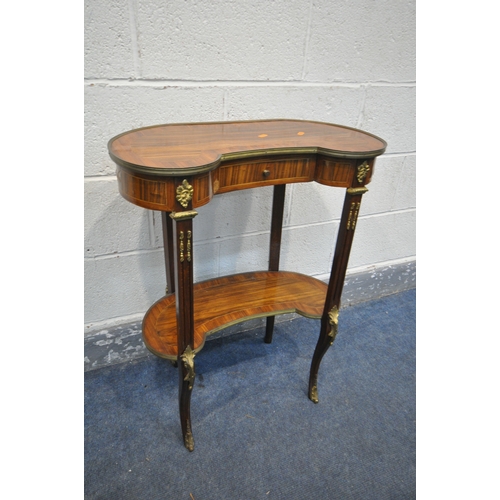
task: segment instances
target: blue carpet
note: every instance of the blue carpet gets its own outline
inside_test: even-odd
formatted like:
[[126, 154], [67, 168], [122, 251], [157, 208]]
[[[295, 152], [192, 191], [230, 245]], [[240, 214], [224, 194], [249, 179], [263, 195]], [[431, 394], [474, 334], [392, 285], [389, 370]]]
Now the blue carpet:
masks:
[[85, 373], [85, 499], [151, 500], [356, 499], [368, 500], [411, 499], [416, 498], [415, 459], [415, 313], [416, 291], [411, 290], [342, 310], [339, 319], [339, 332], [334, 344], [323, 357], [318, 380], [319, 405], [307, 399], [309, 367], [319, 331], [319, 321], [302, 318], [276, 324], [273, 344], [263, 343], [264, 330], [259, 330], [209, 341], [195, 359], [197, 375], [190, 406], [196, 449], [190, 454], [183, 446], [178, 413], [178, 372], [166, 361], [151, 356], [138, 360]]

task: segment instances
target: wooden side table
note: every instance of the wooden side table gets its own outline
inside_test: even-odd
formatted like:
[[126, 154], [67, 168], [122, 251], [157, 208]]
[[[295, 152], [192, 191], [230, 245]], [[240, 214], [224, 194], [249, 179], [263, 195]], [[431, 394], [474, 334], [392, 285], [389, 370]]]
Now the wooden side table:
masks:
[[[190, 416], [190, 401], [195, 375], [194, 357], [203, 347], [206, 336], [229, 325], [256, 317], [267, 317], [265, 342], [271, 343], [275, 315], [293, 312], [322, 321], [319, 337], [310, 368], [309, 399], [318, 403], [317, 378], [321, 359], [334, 340], [337, 333], [341, 294], [362, 197], [373, 173], [375, 157], [385, 152], [386, 142], [371, 134], [351, 128], [318, 122], [293, 120], [254, 121], [161, 125], [128, 131], [111, 139], [108, 144], [109, 153], [116, 165], [120, 193], [129, 201], [144, 208], [161, 211], [165, 253], [167, 293], [148, 310], [143, 321], [143, 339], [149, 350], [158, 356], [177, 362], [179, 373], [179, 400], [181, 424], [185, 446], [190, 451], [195, 449]], [[213, 196], [227, 192], [274, 185], [268, 269], [222, 277], [193, 284], [193, 219], [197, 214], [196, 209], [210, 202]], [[281, 236], [286, 184], [312, 181], [335, 187], [346, 188], [346, 192], [329, 284], [299, 273], [279, 271]]]

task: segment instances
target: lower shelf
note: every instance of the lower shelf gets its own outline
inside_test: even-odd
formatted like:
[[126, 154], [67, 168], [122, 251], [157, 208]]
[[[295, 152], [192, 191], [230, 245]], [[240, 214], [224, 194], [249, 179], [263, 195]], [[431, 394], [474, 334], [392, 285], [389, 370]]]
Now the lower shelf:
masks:
[[[303, 274], [281, 271], [274, 272], [260, 271], [222, 277], [198, 283], [193, 286], [194, 303], [194, 351], [200, 350], [203, 346], [206, 336], [232, 324], [258, 317], [271, 316], [288, 313], [296, 313], [315, 319], [321, 318], [327, 289], [327, 285], [321, 281]], [[143, 338], [148, 349], [158, 356], [170, 359], [176, 359], [178, 354], [177, 341], [177, 328], [175, 294], [170, 294], [157, 301], [147, 312], [143, 321]]]

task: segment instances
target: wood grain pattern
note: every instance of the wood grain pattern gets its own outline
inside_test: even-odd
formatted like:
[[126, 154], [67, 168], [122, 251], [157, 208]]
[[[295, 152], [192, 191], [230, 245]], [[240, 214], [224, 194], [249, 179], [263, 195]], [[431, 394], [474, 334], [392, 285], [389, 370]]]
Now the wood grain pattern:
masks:
[[193, 208], [205, 205], [210, 201], [213, 196], [212, 184], [212, 171], [207, 173], [196, 176], [193, 180], [193, 197], [192, 204]]
[[133, 130], [112, 138], [108, 144], [109, 154], [117, 164], [136, 170], [145, 170], [154, 171], [159, 175], [188, 175], [188, 170], [205, 171], [213, 170], [222, 159], [247, 157], [250, 152], [258, 152], [269, 155], [287, 151], [330, 154], [336, 157], [368, 158], [377, 156], [385, 150], [386, 142], [371, 134], [352, 128], [319, 122], [296, 120], [263, 120], [261, 121], [223, 122], [161, 125]]
[[152, 179], [141, 174], [136, 173], [124, 168], [117, 168], [117, 177], [120, 194], [129, 202], [148, 209], [154, 210], [173, 211], [175, 206], [175, 181], [171, 178], [167, 179], [161, 178]]
[[230, 191], [287, 183], [302, 182], [312, 181], [314, 177], [315, 165], [315, 159], [312, 155], [309, 157], [290, 157], [270, 159], [257, 159], [252, 161], [244, 160], [226, 162], [218, 168], [218, 179], [219, 183], [217, 193], [219, 194]]
[[334, 159], [321, 157], [323, 158], [318, 158], [314, 178], [314, 180], [322, 184], [338, 187], [347, 187], [351, 186], [355, 171], [356, 160], [348, 159]]
[[[295, 312], [308, 317], [318, 319], [322, 316], [327, 289], [327, 285], [319, 280], [299, 273], [258, 271], [223, 277], [194, 284], [194, 350], [198, 350], [203, 346], [206, 336], [226, 326], [252, 318]], [[171, 294], [157, 301], [148, 311], [143, 322], [143, 336], [146, 346], [155, 354], [161, 357], [175, 359], [178, 353], [177, 340], [177, 328], [175, 295]]]
[[[348, 187], [352, 184], [357, 164], [367, 159], [373, 167], [373, 158], [385, 151], [386, 143], [381, 139], [359, 130], [325, 123], [295, 120], [264, 120], [258, 121], [162, 125], [133, 130], [117, 136], [108, 142], [109, 154], [117, 165], [117, 176], [120, 192], [128, 201], [148, 209], [166, 211], [177, 211], [182, 210], [175, 197], [176, 186], [187, 176], [192, 179], [194, 189], [192, 203], [192, 209], [209, 203], [213, 195], [237, 190], [289, 183], [314, 181], [331, 186]], [[364, 183], [369, 182], [373, 171], [372, 167]]]

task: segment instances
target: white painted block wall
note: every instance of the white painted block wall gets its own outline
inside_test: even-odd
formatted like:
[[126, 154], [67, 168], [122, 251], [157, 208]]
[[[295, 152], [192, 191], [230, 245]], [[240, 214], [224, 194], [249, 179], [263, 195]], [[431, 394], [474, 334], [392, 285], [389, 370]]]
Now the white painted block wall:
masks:
[[[165, 286], [160, 214], [131, 205], [118, 194], [114, 165], [107, 153], [107, 141], [114, 135], [133, 128], [164, 123], [278, 118], [317, 120], [360, 128], [380, 136], [389, 143], [386, 153], [377, 159], [373, 181], [364, 197], [347, 273], [415, 260], [415, 2], [398, 0], [224, 0], [85, 0], [85, 332], [140, 319], [151, 304], [163, 295]], [[201, 208], [194, 222], [195, 248], [195, 280], [266, 267], [272, 188], [263, 188], [215, 197], [209, 205]], [[309, 183], [287, 186], [281, 267], [326, 279], [330, 268], [344, 191]]]

